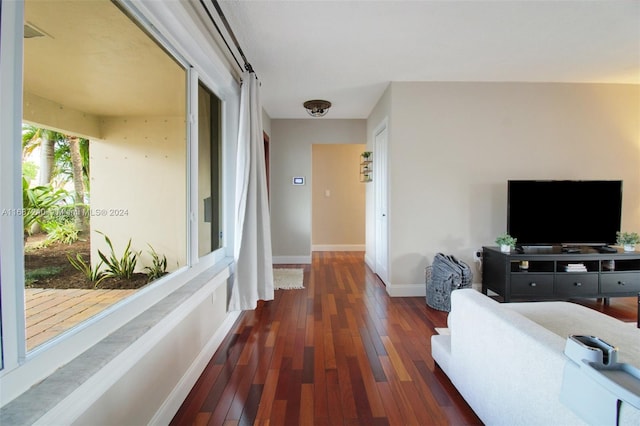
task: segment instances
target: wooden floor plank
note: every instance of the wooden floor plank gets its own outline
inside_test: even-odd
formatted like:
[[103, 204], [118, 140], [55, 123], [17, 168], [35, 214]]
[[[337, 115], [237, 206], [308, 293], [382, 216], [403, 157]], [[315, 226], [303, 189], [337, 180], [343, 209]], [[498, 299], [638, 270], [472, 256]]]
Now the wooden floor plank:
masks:
[[261, 398], [256, 416], [256, 421], [268, 421], [271, 416], [271, 411], [274, 403], [276, 390], [279, 379], [279, 370], [269, 370], [265, 382], [263, 389]]
[[386, 417], [390, 425], [397, 425], [412, 424], [411, 422], [407, 421], [405, 416], [401, 412], [392, 392], [391, 386], [387, 381], [382, 383], [376, 383], [384, 408]]
[[[424, 297], [389, 298], [381, 280], [364, 264], [362, 252], [314, 252], [311, 265], [282, 265], [278, 267], [299, 267], [304, 269], [304, 289], [275, 291], [275, 300], [259, 303], [256, 310], [242, 313], [172, 421], [172, 425], [388, 425], [479, 425], [480, 421], [431, 357], [430, 338], [436, 327], [447, 327], [447, 313], [427, 308]], [[627, 321], [636, 321], [636, 298], [617, 298], [607, 305], [593, 301], [580, 301], [580, 303]]]
[[314, 385], [306, 383], [308, 384], [302, 384], [301, 391], [300, 414], [299, 423], [297, 424], [304, 425], [314, 425]]
[[338, 379], [338, 373], [337, 369], [330, 369], [326, 371], [326, 389], [328, 409], [328, 416], [329, 424], [334, 425], [343, 424], [345, 411], [343, 408], [343, 401], [340, 390]]

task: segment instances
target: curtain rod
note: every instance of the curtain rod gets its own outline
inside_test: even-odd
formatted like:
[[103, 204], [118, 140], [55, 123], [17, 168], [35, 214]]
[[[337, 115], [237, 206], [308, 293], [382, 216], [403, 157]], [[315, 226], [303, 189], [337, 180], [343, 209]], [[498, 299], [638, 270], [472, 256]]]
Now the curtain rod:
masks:
[[[251, 65], [248, 61], [242, 49], [221, 8], [217, 0], [210, 0], [226, 29], [233, 42], [244, 62], [244, 69], [251, 73], [255, 73]], [[243, 68], [233, 52], [225, 37], [206, 6], [204, 0], [200, 0], [200, 2], [212, 23], [223, 40], [226, 46], [237, 65], [242, 70]]]

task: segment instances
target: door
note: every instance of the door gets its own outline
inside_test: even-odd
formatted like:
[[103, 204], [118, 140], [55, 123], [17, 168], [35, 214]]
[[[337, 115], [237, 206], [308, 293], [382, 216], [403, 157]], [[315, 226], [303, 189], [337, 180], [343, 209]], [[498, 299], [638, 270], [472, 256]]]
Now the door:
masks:
[[374, 184], [375, 200], [374, 212], [375, 216], [375, 272], [386, 285], [388, 282], [388, 254], [389, 250], [388, 245], [388, 167], [387, 163], [388, 143], [388, 129], [386, 118], [381, 125], [375, 130], [374, 135], [373, 180]]
[[268, 135], [263, 131], [264, 150], [265, 164], [266, 175], [267, 191], [268, 201], [270, 205], [270, 153], [269, 149], [270, 139]]

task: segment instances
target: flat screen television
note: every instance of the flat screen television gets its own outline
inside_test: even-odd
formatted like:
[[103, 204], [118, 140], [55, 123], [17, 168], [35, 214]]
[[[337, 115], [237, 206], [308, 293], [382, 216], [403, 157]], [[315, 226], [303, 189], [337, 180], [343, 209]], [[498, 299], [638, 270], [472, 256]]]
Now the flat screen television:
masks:
[[538, 245], [608, 245], [616, 243], [616, 232], [620, 230], [622, 205], [622, 180], [564, 180], [509, 180], [508, 188], [507, 232], [517, 240], [517, 246]]

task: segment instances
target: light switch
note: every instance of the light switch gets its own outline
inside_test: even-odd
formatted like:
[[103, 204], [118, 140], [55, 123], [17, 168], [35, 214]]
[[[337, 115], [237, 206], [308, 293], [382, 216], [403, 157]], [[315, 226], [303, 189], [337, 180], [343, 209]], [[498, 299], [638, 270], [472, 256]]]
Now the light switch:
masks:
[[331, 193], [329, 189], [326, 189], [325, 192], [325, 197], [330, 197], [331, 195]]

